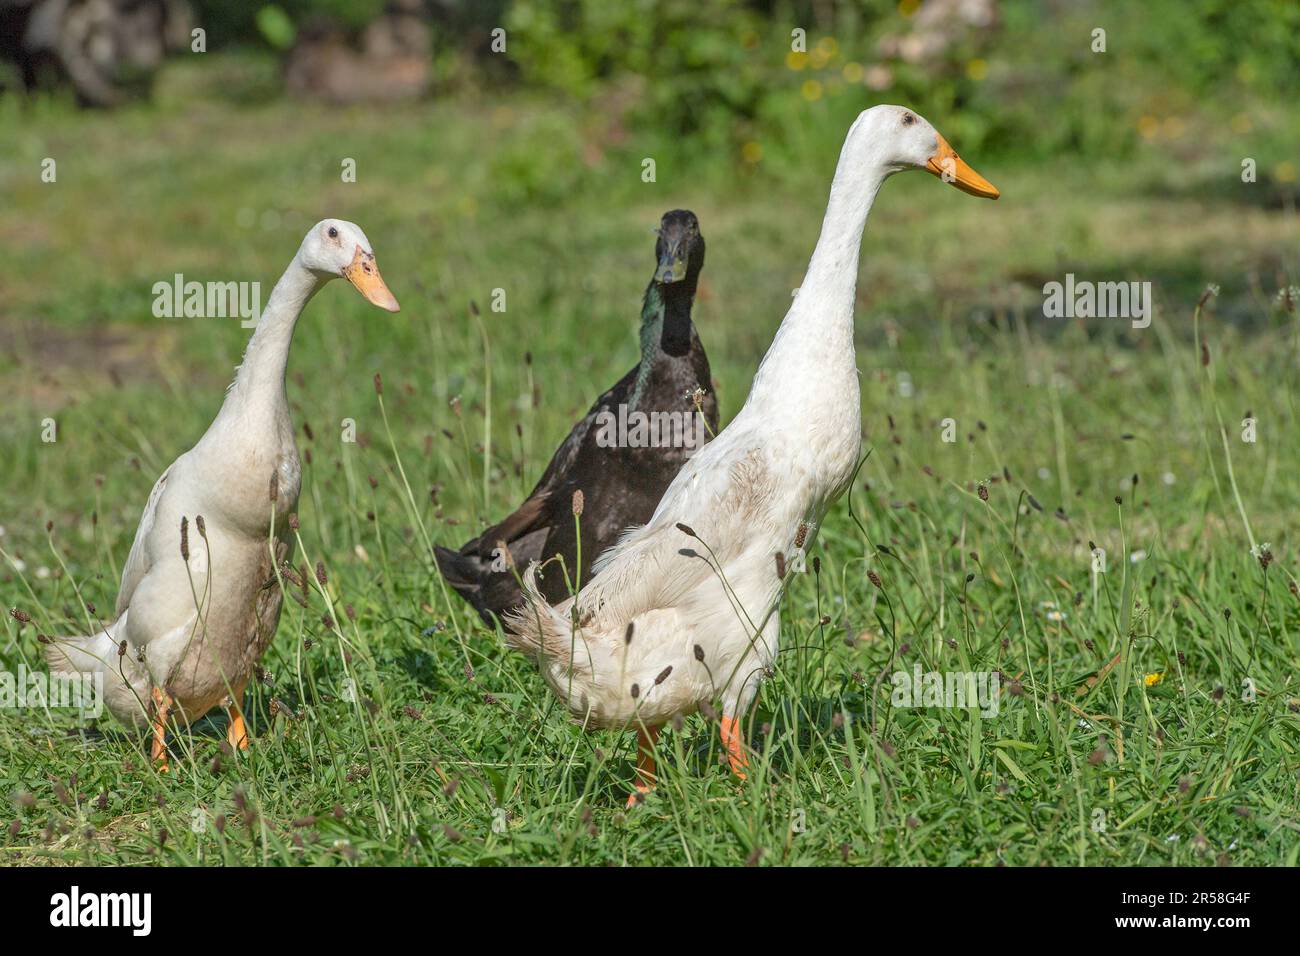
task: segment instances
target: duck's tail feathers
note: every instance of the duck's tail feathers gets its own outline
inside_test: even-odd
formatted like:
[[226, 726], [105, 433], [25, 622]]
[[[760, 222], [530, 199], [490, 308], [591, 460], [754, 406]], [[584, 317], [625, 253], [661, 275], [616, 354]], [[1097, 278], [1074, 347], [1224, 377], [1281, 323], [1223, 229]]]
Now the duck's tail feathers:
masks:
[[535, 561], [529, 564], [522, 577], [523, 606], [506, 613], [504, 622], [506, 626], [505, 639], [508, 645], [536, 657], [567, 662], [570, 657], [571, 642], [570, 623], [566, 617], [549, 604], [536, 583], [536, 574], [541, 564]]
[[436, 563], [441, 574], [454, 589], [466, 597], [466, 591], [477, 590], [479, 579], [483, 572], [483, 562], [481, 558], [448, 548], [435, 545], [434, 551]]
[[93, 635], [53, 638], [44, 648], [44, 654], [52, 675], [80, 676], [92, 680], [109, 711], [120, 720], [138, 725], [147, 722], [147, 707], [150, 697], [150, 680], [147, 670], [130, 653], [118, 654], [128, 611], [112, 624]]
[[481, 580], [486, 570], [485, 563], [481, 557], [441, 546], [435, 544], [434, 555], [439, 571], [451, 587], [472, 603], [481, 586]]
[[435, 558], [439, 571], [449, 586], [463, 599], [472, 606], [489, 629], [496, 626], [491, 612], [497, 609], [490, 607], [485, 598], [484, 580], [490, 567], [481, 556], [468, 554], [441, 546], [434, 546]]

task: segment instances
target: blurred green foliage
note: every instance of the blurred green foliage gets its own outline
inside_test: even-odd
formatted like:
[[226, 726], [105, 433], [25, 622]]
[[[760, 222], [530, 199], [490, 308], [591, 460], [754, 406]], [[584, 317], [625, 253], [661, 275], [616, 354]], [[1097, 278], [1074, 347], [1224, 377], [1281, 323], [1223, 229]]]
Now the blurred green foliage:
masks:
[[[423, 8], [432, 26], [443, 85], [514, 86], [570, 97], [611, 118], [610, 140], [624, 127], [653, 132], [662, 147], [699, 155], [725, 153], [746, 166], [796, 164], [829, 144], [810, 141], [809, 105], [828, 114], [818, 128], [839, 131], [859, 110], [878, 102], [903, 102], [941, 120], [949, 139], [983, 155], [1046, 157], [1068, 150], [1085, 155], [1126, 156], [1138, 141], [1182, 131], [1214, 139], [1232, 131], [1196, 128], [1198, 112], [1232, 115], [1236, 102], [1285, 104], [1300, 92], [1300, 5], [1293, 0], [1160, 0], [1062, 3], [1037, 0], [990, 0], [991, 22], [975, 25], [933, 7], [947, 0], [531, 0], [428, 0]], [[384, 0], [280, 0], [276, 5], [197, 0], [198, 13], [217, 46], [247, 44], [284, 49], [303, 25], [330, 22], [355, 34], [388, 6]], [[508, 31], [505, 55], [492, 52], [489, 35], [499, 25]], [[1105, 30], [1105, 52], [1094, 51], [1096, 30]]]
[[278, 5], [267, 5], [256, 12], [256, 23], [261, 34], [272, 46], [282, 50], [290, 48], [296, 36], [296, 28], [287, 13]]
[[[1142, 3], [1043, 3], [1036, 0], [1001, 0], [990, 26], [927, 24], [918, 0], [851, 0], [817, 3], [673, 0], [611, 5], [600, 0], [514, 0], [509, 9], [508, 27], [524, 37], [510, 51], [526, 82], [581, 97], [597, 96], [605, 83], [635, 79], [634, 118], [690, 136], [707, 149], [725, 140], [742, 152], [757, 127], [781, 140], [800, 136], [788, 125], [793, 100], [821, 101], [845, 118], [874, 102], [904, 102], [941, 116], [953, 137], [984, 152], [1073, 149], [1123, 154], [1132, 144], [1142, 112], [1195, 105], [1195, 101], [1244, 94], [1275, 99], [1300, 90], [1300, 5], [1288, 0], [1241, 3], [1231, 0], [1152, 0]], [[1116, 138], [1116, 114], [1133, 114], [1130, 138]], [[909, 41], [921, 45], [940, 36], [926, 55], [899, 54]], [[1105, 30], [1106, 52], [1093, 52], [1095, 29]], [[806, 31], [805, 53], [793, 50], [796, 27]]]

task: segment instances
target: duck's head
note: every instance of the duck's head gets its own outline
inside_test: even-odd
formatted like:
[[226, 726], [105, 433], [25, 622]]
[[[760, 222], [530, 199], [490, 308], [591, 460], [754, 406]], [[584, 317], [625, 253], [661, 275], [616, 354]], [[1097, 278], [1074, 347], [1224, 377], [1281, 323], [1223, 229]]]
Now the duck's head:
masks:
[[387, 286], [379, 271], [371, 245], [360, 227], [353, 223], [335, 219], [325, 219], [313, 226], [304, 239], [298, 254], [303, 265], [325, 281], [341, 276], [345, 278], [371, 303], [390, 312], [398, 312], [400, 308], [398, 302]]
[[696, 215], [687, 210], [673, 210], [664, 214], [657, 230], [656, 256], [658, 264], [655, 275], [655, 281], [662, 286], [681, 282], [689, 277], [693, 279], [697, 276], [703, 264], [705, 244]]
[[923, 169], [961, 190], [977, 197], [997, 199], [1000, 191], [961, 159], [941, 134], [925, 119], [913, 110], [901, 106], [880, 105], [863, 112], [855, 125], [863, 128], [878, 153], [876, 158], [893, 172], [911, 168]]

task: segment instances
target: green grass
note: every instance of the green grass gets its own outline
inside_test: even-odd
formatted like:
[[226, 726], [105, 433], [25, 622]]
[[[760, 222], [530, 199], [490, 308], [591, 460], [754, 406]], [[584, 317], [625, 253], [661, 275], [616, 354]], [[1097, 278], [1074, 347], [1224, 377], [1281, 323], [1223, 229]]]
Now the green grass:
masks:
[[[0, 562], [0, 603], [29, 612], [31, 625], [4, 616], [0, 667], [39, 666], [37, 634], [82, 631], [85, 601], [107, 610], [151, 482], [210, 422], [248, 335], [234, 320], [153, 320], [150, 286], [169, 277], [275, 280], [310, 223], [332, 214], [365, 228], [403, 312], [383, 316], [336, 282], [312, 303], [298, 328], [288, 381], [305, 464], [298, 564], [327, 569], [326, 583], [289, 602], [249, 705], [256, 742], [247, 755], [222, 754], [223, 718], [173, 734], [173, 774], [152, 771], [142, 738], [105, 718], [89, 728], [66, 714], [25, 711], [0, 718], [0, 792], [14, 799], [0, 859], [29, 863], [1041, 864], [1295, 864], [1300, 846], [1296, 562], [1298, 320], [1273, 299], [1297, 274], [1294, 204], [1257, 203], [1214, 178], [1237, 161], [1209, 145], [1193, 181], [1172, 183], [1156, 148], [1129, 164], [974, 164], [1004, 191], [999, 204], [980, 203], [922, 176], [899, 176], [884, 188], [865, 238], [857, 317], [867, 458], [850, 496], [831, 511], [806, 572], [792, 581], [782, 613], [783, 655], [750, 720], [751, 777], [741, 785], [721, 765], [716, 728], [699, 715], [660, 737], [660, 790], [627, 813], [633, 736], [578, 731], [524, 658], [511, 654], [440, 586], [423, 540], [456, 544], [521, 499], [576, 415], [635, 360], [638, 299], [652, 265], [650, 228], [666, 208], [697, 211], [710, 248], [696, 317], [714, 367], [724, 420], [733, 416], [805, 265], [820, 224], [834, 153], [811, 152], [801, 173], [747, 173], [680, 160], [652, 136], [604, 151], [598, 125], [528, 99], [353, 112], [274, 104], [170, 106], [106, 116], [0, 110], [0, 133], [16, 146], [0, 160], [0, 229], [10, 238], [0, 315], [0, 482], [4, 495]], [[1156, 281], [1159, 312], [1145, 332], [1114, 321], [1047, 322], [1038, 313], [1041, 283], [1064, 275]], [[890, 672], [996, 669], [1017, 682], [997, 714], [890, 707]], [[1208, 282], [1222, 287], [1198, 319], [1208, 367], [1192, 331], [1195, 302]], [[491, 368], [491, 461], [483, 461], [487, 369]], [[640, 157], [662, 154], [657, 184], [640, 182]], [[59, 159], [57, 185], [36, 178], [43, 156]], [[1092, 575], [1090, 541], [1107, 551], [1107, 573]], [[358, 183], [339, 182], [343, 156], [358, 159]], [[1239, 437], [1247, 410], [1259, 421], [1257, 443]], [[495, 288], [506, 289], [506, 313], [486, 309]], [[1250, 555], [1251, 542], [1271, 546], [1269, 568]], [[58, 442], [40, 441], [43, 419], [57, 420]], [[478, 301], [492, 360], [468, 307]], [[358, 442], [340, 441], [343, 419], [356, 421]], [[386, 427], [371, 378], [383, 373]], [[940, 440], [944, 418], [956, 419], [957, 442]]]

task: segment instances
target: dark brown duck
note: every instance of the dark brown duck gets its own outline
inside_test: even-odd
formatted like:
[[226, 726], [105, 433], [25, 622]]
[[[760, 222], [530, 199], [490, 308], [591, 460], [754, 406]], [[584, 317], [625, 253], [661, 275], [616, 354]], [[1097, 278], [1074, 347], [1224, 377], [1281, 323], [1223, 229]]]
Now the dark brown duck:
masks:
[[[718, 415], [708, 361], [690, 315], [706, 248], [695, 214], [678, 209], [663, 215], [656, 245], [657, 267], [642, 301], [640, 362], [600, 397], [560, 445], [530, 496], [515, 512], [457, 550], [435, 548], [438, 567], [449, 584], [476, 609], [486, 623], [524, 602], [515, 577], [533, 560], [546, 562], [538, 579], [549, 602], [561, 601], [591, 577], [591, 563], [629, 527], [648, 522], [666, 489], [690, 455], [718, 430]], [[583, 492], [580, 557], [572, 502], [576, 491]], [[702, 389], [701, 422], [694, 394]], [[516, 570], [511, 570], [501, 546], [507, 547]]]

